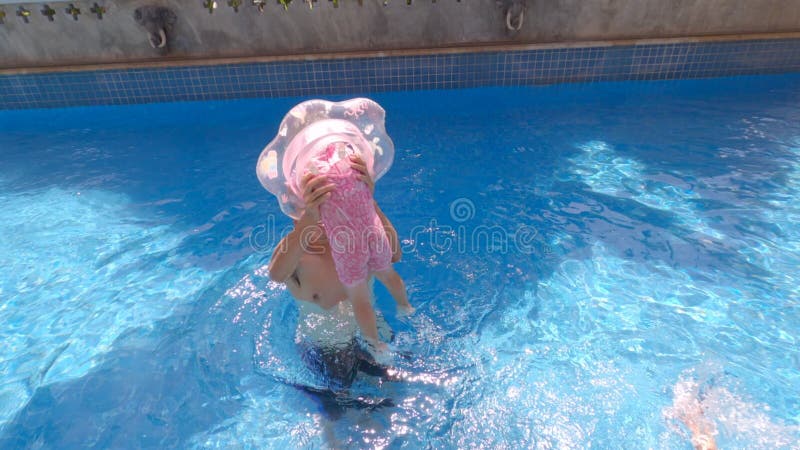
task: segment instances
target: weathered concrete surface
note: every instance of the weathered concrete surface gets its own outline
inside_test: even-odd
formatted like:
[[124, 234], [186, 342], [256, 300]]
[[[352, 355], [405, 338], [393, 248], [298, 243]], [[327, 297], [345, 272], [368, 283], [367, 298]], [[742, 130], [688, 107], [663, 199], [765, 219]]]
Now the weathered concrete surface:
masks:
[[[141, 0], [97, 1], [109, 10], [101, 21], [89, 13], [93, 0], [74, 2], [82, 11], [77, 22], [64, 12], [68, 2], [49, 3], [58, 12], [52, 23], [41, 14], [42, 4], [24, 4], [33, 14], [28, 25], [15, 15], [18, 5], [0, 5], [6, 13], [5, 24], [0, 25], [0, 68], [33, 67], [53, 65], [128, 62], [143, 60], [282, 55], [367, 50], [380, 50], [499, 43], [542, 43], [575, 41], [800, 31], [800, 0], [528, 0], [523, 29], [513, 33], [506, 30], [504, 12], [495, 0], [415, 0], [411, 7], [403, 0], [389, 0], [388, 6], [383, 6], [383, 0], [363, 0], [363, 7], [355, 0], [340, 0], [340, 8], [334, 8], [332, 2], [320, 0], [312, 11], [300, 0], [295, 0], [286, 12], [272, 0], [268, 0], [263, 15], [247, 0], [234, 12], [226, 0], [218, 0], [218, 8], [210, 15], [200, 0]], [[133, 20], [134, 10], [144, 4], [170, 7], [177, 14], [177, 21], [168, 39], [169, 51], [164, 57], [149, 45], [147, 32]]]

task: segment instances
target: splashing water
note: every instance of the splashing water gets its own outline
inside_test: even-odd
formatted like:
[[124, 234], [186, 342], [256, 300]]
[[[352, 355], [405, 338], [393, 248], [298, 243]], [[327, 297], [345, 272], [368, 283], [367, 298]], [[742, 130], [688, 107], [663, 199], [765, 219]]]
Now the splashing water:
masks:
[[671, 422], [672, 430], [684, 434], [678, 423], [686, 424], [690, 429], [694, 429], [696, 434], [690, 437], [694, 444], [707, 443], [712, 439], [721, 443], [720, 448], [749, 448], [800, 449], [800, 427], [781, 423], [772, 417], [768, 406], [747, 400], [744, 396], [735, 393], [735, 384], [723, 375], [717, 375], [711, 380], [702, 381], [697, 378], [694, 368], [683, 373], [673, 388], [673, 404], [664, 410], [665, 419]]

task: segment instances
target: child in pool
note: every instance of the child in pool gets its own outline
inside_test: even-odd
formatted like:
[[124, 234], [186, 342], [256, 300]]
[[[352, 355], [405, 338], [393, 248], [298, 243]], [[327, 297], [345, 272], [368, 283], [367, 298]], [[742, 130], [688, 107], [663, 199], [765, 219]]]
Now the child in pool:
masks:
[[374, 275], [390, 292], [402, 313], [411, 314], [414, 310], [408, 300], [403, 280], [392, 266], [392, 249], [380, 218], [377, 214], [373, 197], [374, 184], [359, 151], [347, 142], [334, 142], [317, 151], [306, 170], [313, 175], [324, 175], [333, 187], [325, 201], [319, 205], [320, 218], [330, 247], [337, 274], [353, 306], [354, 315], [364, 337], [377, 354], [383, 354], [387, 349], [387, 345], [379, 340], [375, 313], [373, 309], [368, 281]]
[[[263, 149], [255, 169], [261, 184], [276, 197], [282, 211], [295, 220], [295, 229], [281, 241], [291, 244], [285, 249], [277, 248], [270, 265], [270, 276], [276, 280], [285, 281], [296, 298], [313, 302], [325, 309], [330, 309], [347, 299], [351, 300], [356, 321], [365, 339], [375, 351], [384, 350], [387, 346], [379, 341], [372, 301], [370, 277], [375, 276], [388, 288], [403, 312], [414, 311], [408, 302], [403, 281], [391, 266], [393, 255], [396, 261], [401, 253], [393, 227], [372, 198], [374, 182], [389, 170], [394, 156], [394, 144], [385, 129], [385, 110], [374, 101], [362, 97], [339, 102], [310, 100], [294, 106], [281, 122], [276, 137]], [[321, 222], [325, 231], [323, 238], [312, 231]], [[315, 236], [308, 242], [307, 229]], [[386, 234], [392, 237], [391, 246]]]

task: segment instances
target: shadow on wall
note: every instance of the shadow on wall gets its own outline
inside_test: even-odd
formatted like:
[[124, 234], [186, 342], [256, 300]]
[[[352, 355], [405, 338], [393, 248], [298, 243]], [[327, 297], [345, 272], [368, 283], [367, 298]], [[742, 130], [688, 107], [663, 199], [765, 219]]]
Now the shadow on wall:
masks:
[[144, 6], [134, 10], [134, 18], [136, 22], [146, 30], [151, 47], [157, 51], [160, 56], [168, 55], [170, 51], [169, 39], [172, 35], [177, 18], [174, 12], [168, 8], [157, 6]]

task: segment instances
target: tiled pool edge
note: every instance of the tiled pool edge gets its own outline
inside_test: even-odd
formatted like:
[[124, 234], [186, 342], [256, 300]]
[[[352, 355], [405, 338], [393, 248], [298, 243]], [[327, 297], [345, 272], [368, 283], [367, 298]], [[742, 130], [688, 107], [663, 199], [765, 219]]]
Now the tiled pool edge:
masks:
[[430, 54], [398, 51], [385, 54], [362, 54], [313, 56], [302, 59], [274, 58], [261, 61], [230, 60], [220, 64], [168, 66], [120, 68], [41, 73], [20, 73], [0, 75], [0, 109], [16, 109], [174, 101], [343, 94], [411, 90], [607, 81], [698, 78], [800, 71], [800, 33], [771, 38], [741, 39], [685, 38], [607, 43], [490, 47], [471, 49], [440, 49]]

